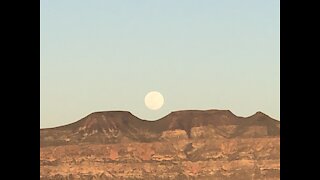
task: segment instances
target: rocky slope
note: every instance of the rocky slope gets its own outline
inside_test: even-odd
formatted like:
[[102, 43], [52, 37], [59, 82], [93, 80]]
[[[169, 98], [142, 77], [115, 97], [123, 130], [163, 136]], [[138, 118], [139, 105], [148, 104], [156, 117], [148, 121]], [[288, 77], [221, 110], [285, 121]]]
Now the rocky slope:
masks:
[[74, 123], [60, 127], [40, 130], [40, 179], [47, 179], [279, 179], [280, 175], [280, 122], [275, 120], [260, 112], [248, 117], [239, 117], [227, 110], [215, 110], [201, 111], [190, 110], [173, 112], [158, 121], [147, 121], [139, 119], [128, 112], [120, 111], [99, 112], [93, 113]]

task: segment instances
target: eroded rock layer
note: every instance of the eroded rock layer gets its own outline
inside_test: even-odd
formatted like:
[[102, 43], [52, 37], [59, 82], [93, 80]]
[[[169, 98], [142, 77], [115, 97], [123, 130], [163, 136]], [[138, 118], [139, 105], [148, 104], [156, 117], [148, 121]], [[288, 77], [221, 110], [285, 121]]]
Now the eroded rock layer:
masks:
[[40, 130], [40, 179], [174, 179], [280, 179], [280, 123], [261, 112], [246, 118], [234, 116], [230, 111], [215, 110], [207, 111], [184, 111], [174, 112], [157, 121], [151, 122], [141, 120], [128, 112], [102, 112], [94, 113], [72, 124], [60, 127]]

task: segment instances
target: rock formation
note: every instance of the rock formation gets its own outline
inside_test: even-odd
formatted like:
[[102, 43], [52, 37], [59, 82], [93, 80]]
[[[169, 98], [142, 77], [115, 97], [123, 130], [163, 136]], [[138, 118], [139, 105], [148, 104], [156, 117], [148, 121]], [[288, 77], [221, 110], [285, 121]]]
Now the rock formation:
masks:
[[227, 110], [210, 110], [204, 111], [188, 110], [174, 112], [156, 121], [148, 121], [139, 119], [129, 112], [119, 111], [96, 112], [74, 123], [56, 128], [40, 129], [40, 179], [128, 179], [241, 179], [280, 179], [280, 122], [260, 112], [248, 117], [239, 117]]

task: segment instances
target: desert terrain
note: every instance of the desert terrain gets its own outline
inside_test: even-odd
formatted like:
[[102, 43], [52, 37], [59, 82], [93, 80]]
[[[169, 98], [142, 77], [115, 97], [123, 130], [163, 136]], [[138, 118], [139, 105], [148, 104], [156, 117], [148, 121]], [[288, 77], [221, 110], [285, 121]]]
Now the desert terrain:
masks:
[[93, 179], [97, 180], [118, 179], [195, 179], [203, 180], [220, 179], [240, 180], [263, 179], [273, 180], [280, 179], [280, 122], [261, 112], [248, 117], [238, 117], [228, 110], [186, 110], [173, 112], [156, 121], [148, 121], [140, 119], [129, 112], [123, 111], [115, 111], [95, 112], [71, 124], [54, 128], [40, 129], [40, 179], [46, 180], [53, 179]]

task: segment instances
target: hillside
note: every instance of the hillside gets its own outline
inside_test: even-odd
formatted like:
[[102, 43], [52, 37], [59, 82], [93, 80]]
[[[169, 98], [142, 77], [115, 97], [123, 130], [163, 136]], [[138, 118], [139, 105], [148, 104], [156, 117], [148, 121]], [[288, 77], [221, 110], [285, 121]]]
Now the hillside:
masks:
[[156, 121], [141, 120], [129, 112], [123, 111], [115, 111], [95, 112], [71, 124], [54, 128], [40, 129], [40, 179], [173, 179], [279, 179], [280, 173], [280, 122], [259, 111], [250, 117], [238, 117], [228, 110], [209, 110], [205, 111], [195, 110], [186, 110], [173, 112]]

